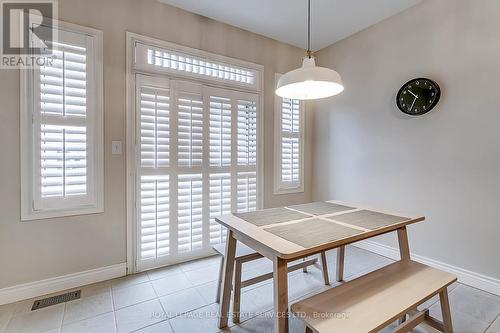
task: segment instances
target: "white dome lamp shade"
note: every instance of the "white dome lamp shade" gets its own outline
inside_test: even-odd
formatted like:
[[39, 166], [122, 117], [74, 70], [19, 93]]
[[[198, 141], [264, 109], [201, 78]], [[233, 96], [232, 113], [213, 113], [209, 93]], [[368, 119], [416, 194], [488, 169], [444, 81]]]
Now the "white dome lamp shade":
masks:
[[315, 65], [315, 60], [310, 49], [310, 29], [311, 25], [310, 16], [310, 0], [308, 0], [308, 46], [307, 55], [303, 60], [302, 67], [286, 73], [279, 78], [277, 85], [276, 94], [283, 98], [302, 100], [308, 100], [319, 99], [333, 96], [342, 92], [344, 88], [340, 75], [335, 71], [331, 69], [323, 67], [319, 67]]
[[340, 75], [335, 71], [328, 68], [315, 66], [315, 61], [314, 57], [307, 57], [303, 59], [303, 64], [301, 68], [293, 70], [282, 75], [278, 81], [276, 92], [277, 95], [283, 98], [302, 100], [309, 100], [325, 98], [341, 93], [344, 89]]

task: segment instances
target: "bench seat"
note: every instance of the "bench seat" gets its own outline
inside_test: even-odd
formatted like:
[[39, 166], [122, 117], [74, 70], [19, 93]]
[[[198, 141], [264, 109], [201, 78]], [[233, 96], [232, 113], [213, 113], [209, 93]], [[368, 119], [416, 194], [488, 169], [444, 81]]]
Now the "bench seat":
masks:
[[[427, 321], [434, 327], [440, 329], [444, 332], [451, 332], [451, 320], [447, 324], [446, 319], [450, 318], [446, 288], [458, 279], [453, 275], [410, 260], [404, 260], [392, 264], [334, 288], [300, 301], [291, 306], [291, 311], [305, 322], [308, 328], [306, 332], [329, 333], [358, 333], [377, 332], [409, 313], [416, 312], [419, 322]], [[428, 315], [428, 311], [418, 313], [417, 306], [439, 293], [443, 310], [444, 325]], [[401, 324], [405, 326], [394, 332], [404, 331], [409, 327], [415, 327], [418, 322], [413, 325], [409, 323]]]

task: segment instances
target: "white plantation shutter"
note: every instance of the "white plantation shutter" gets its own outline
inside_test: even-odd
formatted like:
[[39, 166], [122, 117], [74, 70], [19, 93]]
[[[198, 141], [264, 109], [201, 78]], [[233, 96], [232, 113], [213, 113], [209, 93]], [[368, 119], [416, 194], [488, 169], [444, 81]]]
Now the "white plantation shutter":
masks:
[[26, 91], [23, 90], [23, 100], [29, 100], [30, 123], [22, 127], [31, 138], [23, 140], [23, 144], [30, 142], [32, 146], [23, 150], [30, 153], [23, 156], [23, 160], [28, 160], [23, 170], [23, 219], [30, 219], [81, 214], [102, 211], [102, 104], [101, 93], [102, 89], [101, 34], [96, 31], [86, 32], [60, 27], [56, 41], [44, 41], [53, 51], [52, 59], [38, 68], [27, 70], [24, 76]]
[[38, 117], [40, 124], [40, 156], [40, 195], [34, 202], [34, 209], [44, 209], [44, 198], [68, 198], [72, 196], [84, 196], [88, 193], [87, 174], [87, 135], [86, 131], [87, 101], [87, 47], [87, 41], [85, 36], [63, 31], [60, 42], [49, 43], [54, 49], [53, 54], [54, 58], [52, 62], [40, 67], [39, 72], [39, 79], [40, 113]]
[[281, 149], [281, 182], [284, 183], [297, 184], [300, 180], [300, 147], [299, 138], [293, 137], [289, 137], [283, 136], [282, 140]]
[[210, 96], [210, 141], [209, 145], [210, 163], [211, 166], [227, 166], [231, 165], [231, 148], [232, 150], [231, 141], [231, 135], [232, 117], [231, 102], [230, 98], [226, 98], [214, 96]]
[[242, 172], [237, 172], [237, 182], [236, 186], [237, 196], [237, 201], [235, 209], [238, 212], [245, 212], [252, 211], [257, 209], [257, 139], [258, 135], [257, 130], [257, 104], [255, 100], [238, 99], [237, 102], [237, 165]]
[[202, 211], [203, 203], [203, 193], [202, 174], [189, 174], [187, 175], [179, 175], [178, 182], [178, 194], [177, 198], [178, 202], [178, 251], [181, 252], [191, 251], [202, 248], [203, 230], [203, 215]]
[[225, 241], [226, 237], [226, 228], [223, 227], [215, 221], [215, 217], [225, 214], [231, 213], [231, 173], [210, 174], [209, 188], [210, 194], [209, 193], [210, 225], [210, 244], [214, 245]]
[[137, 75], [136, 80], [137, 146], [136, 159], [138, 167], [138, 219], [140, 227], [137, 268], [143, 270], [209, 253], [211, 246], [225, 241], [227, 230], [214, 220], [218, 216], [237, 211], [255, 210], [257, 206], [257, 137], [258, 97], [253, 94], [205, 86], [192, 82]]
[[140, 255], [142, 259], [158, 258], [169, 254], [170, 235], [169, 214], [169, 175], [159, 176], [140, 176]]
[[276, 97], [276, 132], [275, 139], [276, 143], [275, 150], [275, 193], [288, 193], [303, 191], [303, 102], [286, 98], [282, 98]]
[[301, 132], [300, 125], [300, 101], [283, 98], [282, 101], [281, 126], [282, 143], [281, 144], [281, 181], [284, 183], [298, 183], [300, 179], [300, 165], [299, 161], [300, 157], [300, 143], [299, 141]]
[[43, 198], [68, 198], [72, 196], [87, 195], [87, 135], [85, 126], [61, 126], [42, 123], [40, 134], [40, 182], [41, 198], [38, 202], [42, 205]]
[[203, 146], [203, 99], [201, 94], [196, 93], [186, 92], [181, 90], [177, 94], [177, 109], [178, 127], [178, 143], [177, 147], [178, 151], [178, 162], [179, 166], [185, 166], [189, 167], [202, 165]]
[[140, 260], [154, 264], [171, 253], [170, 238], [171, 231], [170, 214], [171, 209], [170, 180], [170, 139], [171, 134], [170, 121], [171, 109], [169, 80], [143, 76], [136, 76], [136, 84], [137, 150], [138, 165], [137, 186], [138, 193], [137, 197], [138, 207], [137, 218], [139, 223], [138, 250]]
[[169, 165], [170, 139], [170, 97], [168, 89], [145, 87], [140, 87], [140, 127], [141, 131], [140, 135], [141, 145], [141, 167], [162, 167]]
[[238, 100], [237, 109], [237, 116], [238, 140], [237, 144], [238, 160], [238, 165], [256, 165], [257, 159], [257, 115], [256, 102], [252, 101]]
[[[72, 36], [73, 44], [78, 44], [79, 46], [61, 42], [48, 44], [54, 48], [52, 62], [40, 67], [40, 114], [45, 115], [72, 116], [81, 117], [85, 117], [87, 112], [86, 103], [87, 105], [87, 50], [86, 41], [83, 36]], [[61, 36], [67, 35], [71, 33], [66, 33]]]
[[256, 172], [240, 172], [237, 176], [237, 212], [245, 212], [252, 211], [257, 209], [257, 181]]
[[184, 51], [177, 47], [168, 48], [162, 48], [155, 46], [145, 44], [137, 41], [134, 46], [135, 52], [134, 66], [136, 69], [158, 73], [179, 75], [199, 80], [209, 81], [221, 84], [228, 84], [235, 87], [242, 87], [247, 89], [260, 90], [260, 71], [252, 68], [248, 68], [245, 63], [239, 64], [231, 64], [226, 61], [218, 59], [210, 59], [204, 55], [206, 53], [198, 50], [194, 52]]

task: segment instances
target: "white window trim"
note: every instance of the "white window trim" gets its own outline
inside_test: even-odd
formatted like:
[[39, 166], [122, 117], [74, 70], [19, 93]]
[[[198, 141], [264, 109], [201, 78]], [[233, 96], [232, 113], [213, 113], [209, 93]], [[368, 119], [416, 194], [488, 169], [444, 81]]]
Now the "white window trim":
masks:
[[[274, 195], [300, 193], [304, 192], [304, 155], [305, 121], [305, 101], [300, 101], [300, 134], [299, 138], [300, 152], [299, 162], [300, 166], [300, 179], [297, 185], [288, 185], [281, 181], [282, 175], [281, 160], [282, 156], [281, 151], [282, 147], [281, 143], [282, 139], [281, 129], [282, 111], [282, 98], [275, 94], [274, 117]], [[275, 76], [275, 87], [282, 74], [277, 73]]]
[[30, 88], [32, 70], [20, 70], [20, 152], [21, 176], [21, 220], [26, 221], [59, 217], [100, 213], [104, 212], [104, 160], [103, 129], [103, 35], [102, 31], [61, 21], [54, 20], [57, 29], [87, 34], [95, 39], [94, 56], [96, 95], [92, 97], [95, 101], [95, 107], [91, 125], [89, 130], [92, 142], [94, 153], [92, 157], [94, 173], [87, 177], [92, 178], [95, 191], [91, 205], [77, 206], [69, 208], [36, 210], [33, 209], [34, 192], [33, 185], [34, 159], [33, 126], [32, 119], [34, 110], [32, 86]]
[[[196, 49], [130, 32], [126, 32], [126, 75], [127, 97], [127, 131], [126, 135], [127, 157], [127, 268], [128, 274], [138, 272], [137, 261], [136, 263], [137, 254], [136, 203], [136, 156], [135, 152], [136, 136], [135, 100], [136, 88], [136, 74], [151, 75], [164, 74], [169, 71], [168, 76], [171, 80], [178, 79], [194, 78], [191, 74], [178, 71], [160, 70], [162, 68], [152, 69], [158, 66], [136, 67], [136, 61], [135, 47], [136, 43], [141, 43], [162, 48], [172, 49], [217, 61], [253, 69], [259, 73], [254, 86], [238, 86], [239, 91], [246, 91], [259, 94], [258, 106], [259, 110], [258, 118], [257, 149], [257, 185], [260, 190], [257, 197], [257, 209], [263, 209], [264, 195], [263, 196], [264, 183], [264, 93], [263, 88], [264, 66], [257, 64]], [[235, 85], [230, 82], [219, 82], [196, 75], [195, 79], [210, 86], [233, 89]], [[185, 260], [195, 259], [205, 257], [211, 253], [203, 252], [193, 252], [190, 257], [184, 257]], [[169, 258], [174, 263], [178, 261], [176, 257]], [[169, 264], [164, 262], [161, 266]]]

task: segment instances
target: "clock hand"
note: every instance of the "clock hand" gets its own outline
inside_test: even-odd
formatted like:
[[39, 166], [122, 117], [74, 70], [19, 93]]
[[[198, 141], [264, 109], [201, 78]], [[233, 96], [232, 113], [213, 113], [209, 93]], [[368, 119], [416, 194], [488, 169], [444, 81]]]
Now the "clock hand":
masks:
[[414, 100], [409, 110], [411, 113], [411, 109], [412, 110], [417, 98], [419, 97], [415, 96]]
[[418, 96], [409, 90], [407, 91], [414, 96], [416, 98], [418, 98]]

